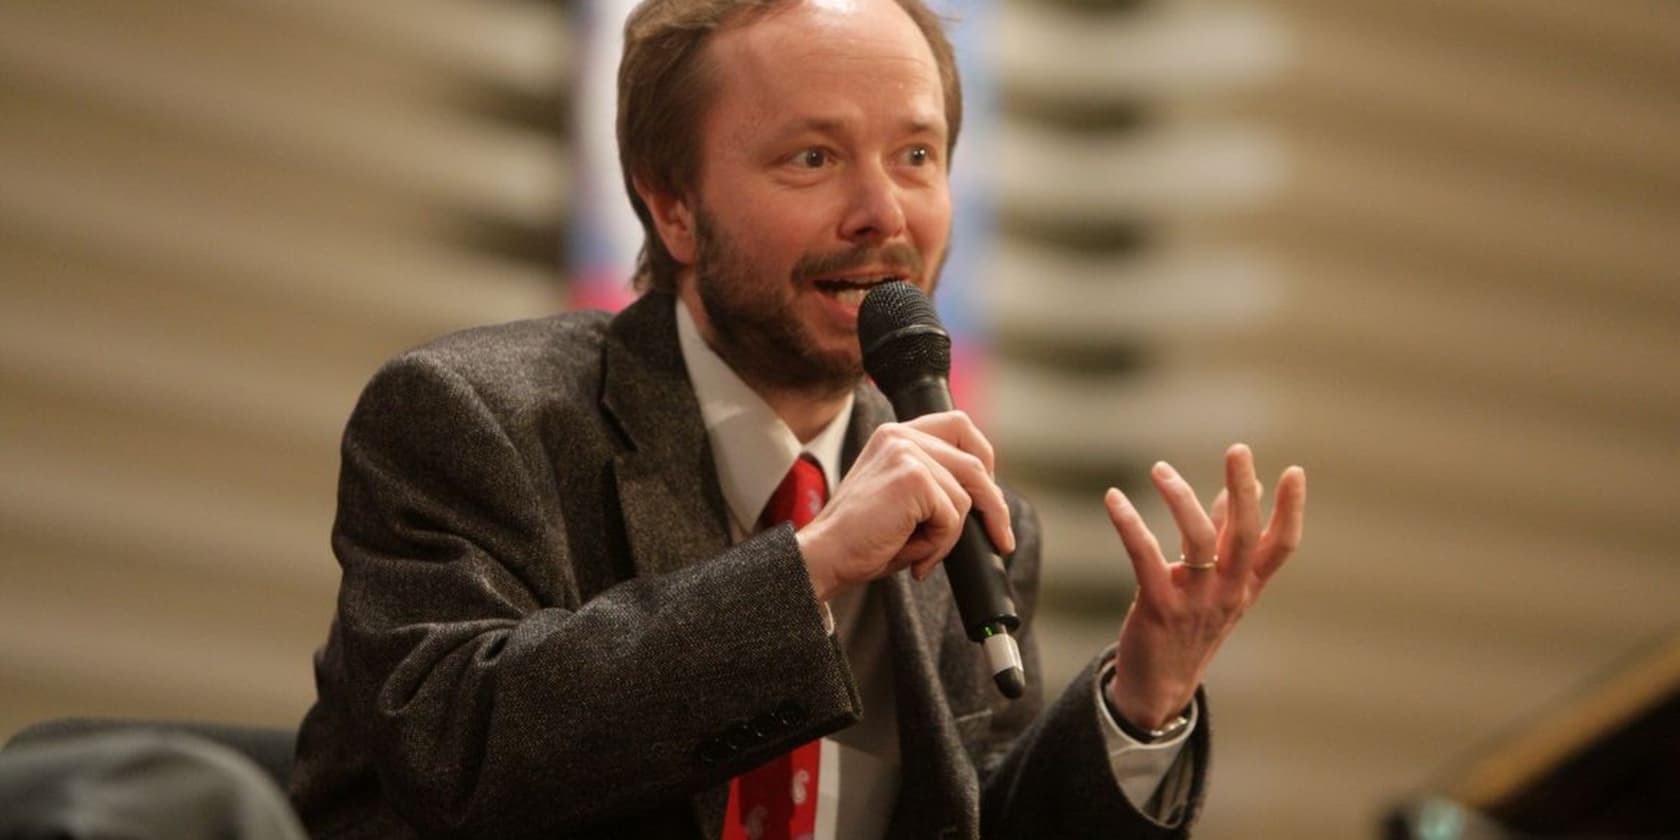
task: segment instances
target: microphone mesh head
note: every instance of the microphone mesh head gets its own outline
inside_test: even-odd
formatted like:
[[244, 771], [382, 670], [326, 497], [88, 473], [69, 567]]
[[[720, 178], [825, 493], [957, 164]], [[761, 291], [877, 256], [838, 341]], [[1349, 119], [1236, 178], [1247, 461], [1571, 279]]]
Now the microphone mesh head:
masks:
[[950, 339], [943, 327], [931, 302], [916, 287], [905, 281], [892, 281], [877, 286], [868, 293], [859, 310], [858, 331], [865, 369], [883, 391], [891, 394], [901, 385], [930, 375], [948, 377], [950, 366]]

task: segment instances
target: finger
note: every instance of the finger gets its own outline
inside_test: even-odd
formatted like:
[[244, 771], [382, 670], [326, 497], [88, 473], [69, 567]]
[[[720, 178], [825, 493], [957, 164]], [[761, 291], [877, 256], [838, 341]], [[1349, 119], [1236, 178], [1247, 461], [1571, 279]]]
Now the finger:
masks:
[[1209, 563], [1218, 550], [1217, 541], [1218, 533], [1197, 499], [1192, 488], [1169, 464], [1161, 460], [1151, 469], [1151, 478], [1174, 518], [1180, 533], [1184, 557], [1193, 564]]
[[1229, 511], [1227, 526], [1221, 535], [1220, 556], [1221, 572], [1229, 579], [1245, 580], [1251, 569], [1259, 532], [1259, 500], [1258, 481], [1255, 476], [1252, 452], [1245, 444], [1235, 444], [1227, 452], [1225, 462]]
[[915, 454], [920, 472], [921, 487], [918, 496], [921, 518], [917, 531], [898, 558], [912, 562], [912, 572], [918, 580], [924, 578], [948, 554], [958, 538], [971, 503], [968, 494], [949, 472], [917, 448]]
[[1277, 496], [1268, 526], [1261, 538], [1254, 571], [1263, 583], [1283, 565], [1299, 546], [1303, 536], [1306, 493], [1306, 478], [1303, 468], [1293, 465], [1284, 471], [1278, 483]]
[[1105, 495], [1105, 506], [1133, 567], [1138, 586], [1145, 591], [1166, 592], [1171, 590], [1170, 570], [1161, 554], [1159, 544], [1127, 497], [1116, 488], [1110, 488]]
[[910, 428], [934, 436], [979, 459], [988, 475], [995, 475], [995, 452], [993, 446], [965, 412], [954, 410], [920, 416], [904, 424]]
[[905, 434], [932, 459], [944, 468], [964, 489], [974, 508], [980, 514], [987, 533], [996, 549], [1006, 555], [1014, 552], [1016, 545], [1006, 498], [979, 456], [962, 449], [939, 437], [923, 430], [911, 427]]
[[1215, 498], [1211, 507], [1211, 520], [1216, 533], [1223, 532], [1229, 512], [1229, 495], [1227, 489], [1221, 488]]

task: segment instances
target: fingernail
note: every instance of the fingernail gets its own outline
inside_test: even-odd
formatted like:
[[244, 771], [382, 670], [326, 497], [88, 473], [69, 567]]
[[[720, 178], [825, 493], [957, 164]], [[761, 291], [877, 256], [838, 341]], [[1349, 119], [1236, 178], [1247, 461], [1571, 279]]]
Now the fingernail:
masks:
[[1178, 475], [1171, 465], [1164, 461], [1157, 461], [1152, 470], [1156, 476], [1164, 480], [1170, 480], [1177, 477]]

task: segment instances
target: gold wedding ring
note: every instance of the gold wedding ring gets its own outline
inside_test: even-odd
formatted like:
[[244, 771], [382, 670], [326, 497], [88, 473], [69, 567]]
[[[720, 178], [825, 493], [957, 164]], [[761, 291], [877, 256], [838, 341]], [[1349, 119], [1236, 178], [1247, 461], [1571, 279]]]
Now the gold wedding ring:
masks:
[[1190, 562], [1185, 556], [1181, 554], [1180, 561], [1182, 565], [1194, 570], [1205, 570], [1214, 568], [1218, 563], [1218, 556], [1214, 555], [1208, 562], [1199, 564]]

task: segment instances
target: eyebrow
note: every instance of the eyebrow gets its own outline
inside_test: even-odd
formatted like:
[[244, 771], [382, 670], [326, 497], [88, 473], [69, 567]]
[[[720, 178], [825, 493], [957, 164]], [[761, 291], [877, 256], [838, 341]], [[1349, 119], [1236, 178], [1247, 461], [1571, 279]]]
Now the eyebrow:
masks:
[[[787, 124], [779, 133], [783, 136], [796, 135], [808, 132], [824, 134], [842, 133], [852, 121], [846, 118], [834, 117], [806, 117]], [[904, 133], [913, 134], [942, 134], [940, 120], [921, 117], [911, 117], [900, 121], [899, 126]]]

